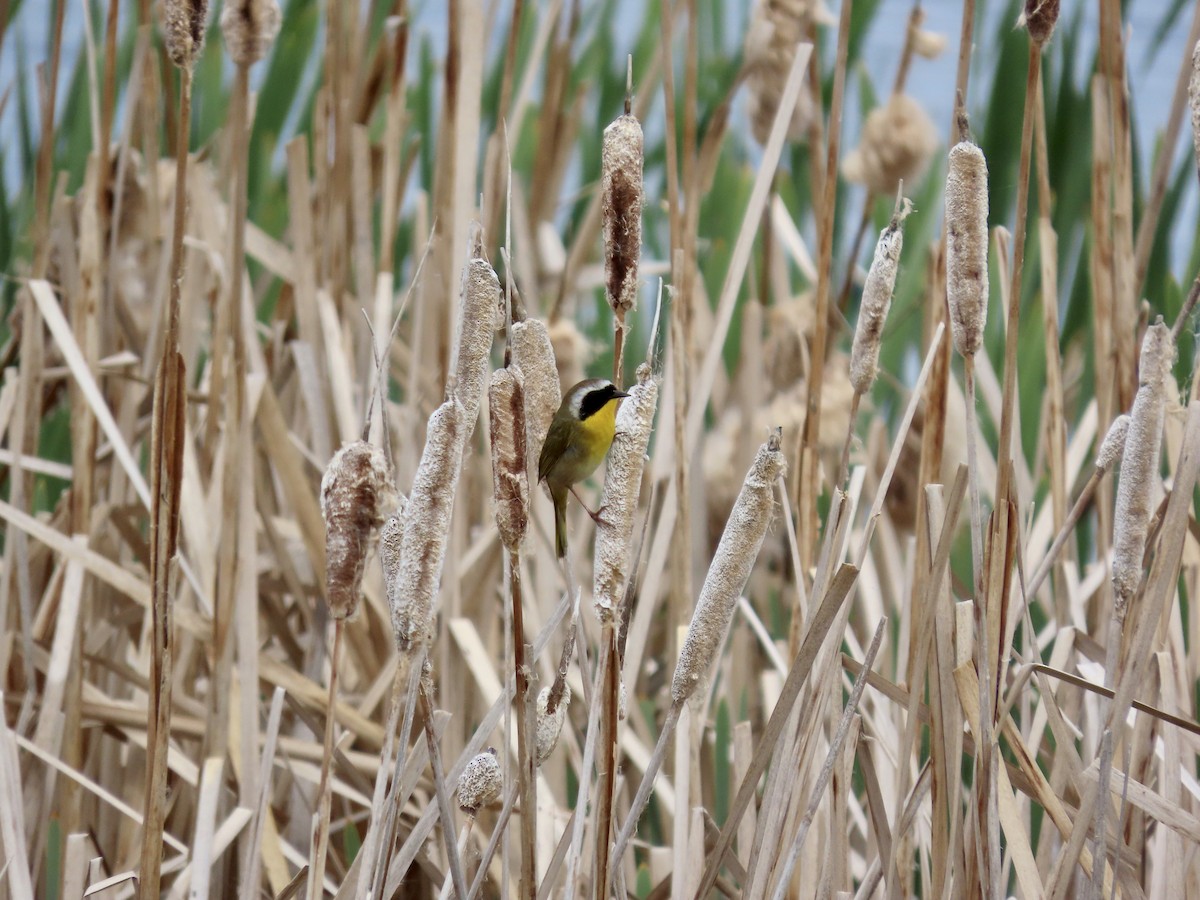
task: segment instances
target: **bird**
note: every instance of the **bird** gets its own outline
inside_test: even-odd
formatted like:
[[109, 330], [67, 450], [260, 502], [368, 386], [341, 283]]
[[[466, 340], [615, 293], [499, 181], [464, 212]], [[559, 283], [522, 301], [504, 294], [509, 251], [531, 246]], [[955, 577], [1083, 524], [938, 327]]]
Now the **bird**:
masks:
[[557, 556], [562, 559], [566, 553], [566, 512], [568, 491], [575, 494], [594, 521], [600, 522], [602, 510], [595, 512], [590, 510], [575, 491], [574, 485], [591, 475], [607, 455], [616, 432], [616, 411], [621, 399], [630, 396], [606, 379], [585, 379], [567, 391], [551, 423], [539, 454], [538, 475], [539, 483], [545, 481], [555, 508], [555, 547]]

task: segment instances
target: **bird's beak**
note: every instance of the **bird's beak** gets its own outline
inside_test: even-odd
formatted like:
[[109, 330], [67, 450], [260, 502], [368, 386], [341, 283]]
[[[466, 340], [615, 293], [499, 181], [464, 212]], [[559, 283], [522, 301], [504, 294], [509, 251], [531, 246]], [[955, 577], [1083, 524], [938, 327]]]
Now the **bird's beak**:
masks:
[[618, 390], [616, 390], [614, 394], [614, 398], [626, 398], [630, 396], [629, 393]]

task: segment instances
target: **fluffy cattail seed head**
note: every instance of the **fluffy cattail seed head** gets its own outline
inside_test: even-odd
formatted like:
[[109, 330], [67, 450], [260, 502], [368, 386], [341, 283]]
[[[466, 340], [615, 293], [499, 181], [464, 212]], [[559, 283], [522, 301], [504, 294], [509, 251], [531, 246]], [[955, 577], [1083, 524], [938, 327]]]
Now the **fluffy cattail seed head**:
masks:
[[924, 109], [908, 95], [898, 93], [869, 113], [864, 124], [860, 144], [843, 160], [842, 169], [847, 180], [864, 185], [876, 194], [890, 196], [895, 194], [901, 181], [910, 184], [923, 175], [937, 146], [936, 128]]
[[517, 552], [527, 530], [529, 501], [526, 442], [525, 402], [522, 373], [518, 367], [511, 366], [493, 371], [489, 388], [489, 401], [494, 500], [497, 524], [502, 543], [512, 554]]
[[1135, 593], [1141, 579], [1149, 525], [1158, 485], [1162, 435], [1168, 387], [1174, 387], [1171, 369], [1174, 359], [1174, 346], [1170, 330], [1160, 319], [1145, 334], [1139, 366], [1139, 388], [1133, 404], [1122, 460], [1114, 517], [1112, 580], [1118, 610], [1122, 611]]
[[672, 701], [679, 704], [691, 697], [703, 680], [718, 655], [738, 600], [745, 586], [763, 542], [773, 511], [773, 490], [775, 482], [785, 470], [785, 458], [780, 449], [781, 433], [777, 430], [759, 450], [746, 478], [727, 523], [707, 574], [682, 648], [672, 683]]
[[619, 319], [636, 306], [642, 228], [643, 184], [643, 132], [637, 118], [629, 113], [617, 118], [605, 129], [602, 148], [602, 200], [606, 295], [610, 306]]
[[501, 768], [494, 748], [489, 748], [470, 760], [464, 768], [458, 786], [458, 800], [460, 808], [466, 813], [473, 816], [482, 808], [499, 797], [503, 784]]
[[988, 236], [987, 227], [988, 205], [988, 177], [986, 161], [980, 147], [964, 139], [950, 151], [945, 203], [947, 293], [953, 336], [956, 348], [963, 357], [973, 356], [980, 348], [987, 317], [988, 293]]
[[1190, 76], [1188, 92], [1193, 134], [1194, 153], [1198, 171], [1200, 171], [1200, 39], [1193, 48], [1192, 63], [1192, 71]]
[[549, 699], [551, 694], [551, 685], [541, 689], [536, 700], [536, 762], [539, 766], [551, 755], [562, 731], [571, 697], [570, 687], [564, 683], [563, 694], [553, 713], [548, 712]]
[[431, 635], [432, 614], [441, 578], [447, 539], [464, 448], [469, 428], [463, 405], [452, 397], [436, 409], [429, 419], [425, 446], [414, 479], [411, 494], [405, 508], [398, 577], [388, 596], [395, 639], [399, 650], [406, 652], [428, 641]]
[[498, 278], [490, 263], [482, 257], [482, 247], [477, 243], [475, 256], [469, 260], [463, 270], [462, 303], [455, 371], [455, 393], [465, 412], [468, 428], [467, 439], [473, 430], [490, 370], [490, 351], [496, 332], [504, 323], [505, 307]]
[[1110, 426], [1097, 452], [1095, 459], [1095, 468], [1106, 471], [1119, 461], [1122, 457], [1130, 423], [1130, 414], [1122, 414], [1115, 419]]
[[334, 455], [322, 478], [320, 501], [326, 528], [326, 576], [327, 598], [333, 619], [344, 619], [353, 615], [357, 608], [367, 552], [383, 519], [383, 510], [395, 507], [397, 499], [389, 466], [383, 450], [365, 441], [358, 440], [346, 445]]
[[513, 363], [522, 373], [525, 402], [526, 448], [535, 452], [528, 457], [530, 465], [536, 465], [536, 453], [542, 446], [553, 418], [561, 402], [561, 386], [555, 358], [555, 350], [545, 323], [537, 318], [512, 323], [510, 343]]
[[1060, 0], [1026, 0], [1019, 24], [1024, 24], [1028, 31], [1030, 38], [1037, 47], [1041, 47], [1050, 40], [1059, 16], [1060, 6]]
[[401, 543], [403, 531], [403, 515], [402, 510], [393, 513], [386, 518], [380, 530], [379, 543], [379, 553], [385, 592], [389, 596], [398, 578], [400, 563]]
[[[761, 145], [766, 143], [780, 104], [784, 87], [794, 60], [797, 45], [804, 40], [815, 6], [811, 0], [759, 0], [754, 7], [745, 39], [743, 56], [748, 90], [748, 111], [754, 136]], [[789, 123], [788, 138], [795, 143], [804, 140], [813, 117], [812, 98], [803, 90], [798, 97]]]
[[905, 198], [901, 208], [889, 224], [881, 233], [865, 284], [854, 337], [849, 370], [851, 384], [858, 394], [868, 394], [876, 377], [883, 330], [892, 299], [903, 242], [902, 222], [911, 210], [911, 202]]
[[625, 594], [634, 519], [640, 495], [644, 462], [657, 405], [657, 387], [648, 364], [642, 362], [637, 371], [637, 382], [618, 408], [615, 431], [622, 437], [614, 440], [608, 459], [602, 505], [605, 513], [597, 528], [594, 574], [594, 599], [597, 615], [601, 622], [611, 622], [617, 606]]
[[220, 23], [225, 42], [231, 59], [238, 65], [249, 66], [265, 57], [279, 31], [282, 17], [278, 0], [226, 0], [220, 18]]
[[169, 57], [177, 67], [191, 69], [202, 52], [204, 44], [208, 6], [208, 0], [164, 0], [163, 18], [164, 40]]

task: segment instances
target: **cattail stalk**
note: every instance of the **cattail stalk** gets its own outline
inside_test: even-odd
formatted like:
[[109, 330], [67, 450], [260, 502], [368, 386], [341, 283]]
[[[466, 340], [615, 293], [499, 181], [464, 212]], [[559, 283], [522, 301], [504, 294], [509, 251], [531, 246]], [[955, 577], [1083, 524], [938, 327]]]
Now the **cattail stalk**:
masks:
[[614, 866], [618, 866], [647, 801], [683, 704], [695, 693], [718, 656], [735, 609], [763, 542], [773, 511], [773, 485], [785, 470], [785, 458], [780, 450], [781, 434], [777, 429], [759, 450], [736, 501], [705, 579], [676, 667], [671, 686], [672, 702], [656, 745], [625, 821], [617, 838], [612, 857]]
[[152, 639], [148, 707], [146, 785], [139, 886], [143, 896], [156, 897], [160, 894], [163, 831], [167, 806], [167, 761], [172, 703], [172, 661], [174, 646], [171, 587], [172, 562], [177, 550], [185, 436], [186, 370], [179, 348], [181, 286], [184, 270], [183, 238], [186, 218], [188, 145], [193, 67], [203, 47], [207, 0], [167, 0], [164, 9], [164, 27], [168, 54], [181, 71], [180, 106], [178, 124], [174, 216], [171, 250], [167, 326], [154, 383], [151, 452], [151, 525]]
[[615, 120], [605, 129], [602, 148], [602, 204], [606, 297], [615, 317], [614, 338], [614, 382], [620, 383], [623, 363], [625, 321], [627, 313], [636, 307], [642, 227], [644, 145], [642, 127], [632, 112], [632, 97], [627, 92], [624, 114]]

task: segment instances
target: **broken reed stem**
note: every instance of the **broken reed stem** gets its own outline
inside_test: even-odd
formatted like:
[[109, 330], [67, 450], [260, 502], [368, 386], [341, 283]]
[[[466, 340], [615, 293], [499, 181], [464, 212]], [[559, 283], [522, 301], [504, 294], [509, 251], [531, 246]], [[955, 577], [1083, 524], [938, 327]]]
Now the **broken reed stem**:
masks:
[[[174, 650], [171, 579], [172, 562], [177, 550], [185, 436], [186, 390], [185, 364], [179, 349], [181, 286], [184, 270], [183, 240], [186, 218], [188, 153], [193, 65], [202, 45], [206, 3], [198, 1], [184, 5], [182, 0], [167, 3], [165, 13], [168, 44], [180, 68], [180, 105], [176, 145], [176, 173], [167, 326], [154, 386], [151, 461], [151, 526], [152, 636], [148, 706], [146, 783], [139, 886], [143, 897], [157, 897], [160, 893], [163, 834], [167, 809], [167, 761], [172, 705], [172, 662]], [[199, 47], [193, 37], [193, 30], [186, 30], [186, 39], [176, 34], [172, 45], [172, 24], [186, 14], [190, 24], [199, 19]]]
[[333, 756], [335, 713], [338, 674], [345, 622], [344, 618], [335, 618], [333, 645], [330, 660], [330, 671], [323, 743], [323, 752], [318, 785], [318, 805], [313, 821], [313, 833], [309, 875], [307, 883], [307, 897], [311, 900], [320, 900], [324, 895], [324, 875], [328, 850], [332, 794], [330, 780], [330, 772]]
[[882, 641], [884, 630], [888, 620], [886, 616], [880, 618], [872, 640], [864, 657], [861, 669], [855, 681], [849, 698], [844, 708], [824, 763], [813, 786], [805, 812], [782, 866], [782, 874], [778, 877], [777, 886], [773, 896], [774, 900], [784, 900], [790, 886], [791, 876], [797, 862], [809, 829], [819, 807], [826, 788], [831, 778], [858, 707], [867, 679]]
[[379, 834], [383, 824], [381, 815], [384, 811], [388, 776], [396, 742], [396, 732], [402, 707], [401, 699], [406, 678], [406, 667], [400, 662], [410, 658], [406, 655], [401, 657], [394, 670], [392, 683], [387, 703], [388, 711], [384, 734], [384, 743], [380, 753], [380, 762], [376, 775], [370, 810], [370, 815], [360, 851], [364, 863], [359, 871], [354, 900], [365, 900], [369, 892], [371, 896], [378, 896], [374, 883], [380, 841]]
[[442, 762], [441, 755], [434, 728], [432, 703], [427, 692], [423, 678], [417, 691], [423, 729], [428, 749], [437, 803], [442, 825], [441, 832], [451, 877], [458, 898], [467, 898], [467, 884], [461, 858], [453, 836], [454, 815]]

